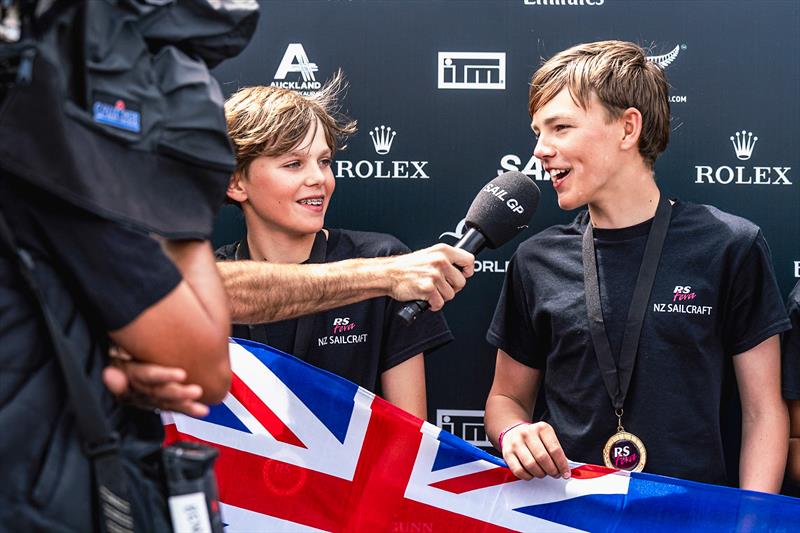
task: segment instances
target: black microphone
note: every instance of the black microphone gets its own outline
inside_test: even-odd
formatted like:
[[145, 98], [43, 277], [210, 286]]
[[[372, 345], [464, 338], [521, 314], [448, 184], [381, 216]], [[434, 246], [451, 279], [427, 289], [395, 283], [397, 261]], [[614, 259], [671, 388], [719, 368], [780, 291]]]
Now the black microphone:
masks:
[[[538, 205], [540, 194], [538, 186], [528, 177], [521, 172], [509, 171], [498, 176], [482, 188], [473, 201], [466, 215], [465, 224], [468, 230], [454, 247], [461, 249], [476, 255], [486, 247], [493, 249], [500, 247], [518, 234], [527, 227]], [[413, 323], [419, 314], [429, 308], [429, 302], [422, 300], [406, 303], [397, 315], [408, 324]]]

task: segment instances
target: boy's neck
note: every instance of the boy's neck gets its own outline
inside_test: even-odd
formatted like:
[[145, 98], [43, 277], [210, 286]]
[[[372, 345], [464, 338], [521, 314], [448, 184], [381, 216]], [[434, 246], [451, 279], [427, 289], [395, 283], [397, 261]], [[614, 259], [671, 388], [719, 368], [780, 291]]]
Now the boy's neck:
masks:
[[652, 171], [646, 171], [627, 176], [622, 176], [607, 184], [602, 193], [588, 205], [592, 223], [594, 227], [606, 229], [615, 229], [633, 226], [654, 217], [661, 193], [655, 181]]
[[247, 224], [247, 243], [252, 260], [261, 261], [265, 260], [273, 263], [296, 264], [302, 263], [309, 259], [315, 238], [315, 234], [290, 234], [265, 227], [259, 224]]

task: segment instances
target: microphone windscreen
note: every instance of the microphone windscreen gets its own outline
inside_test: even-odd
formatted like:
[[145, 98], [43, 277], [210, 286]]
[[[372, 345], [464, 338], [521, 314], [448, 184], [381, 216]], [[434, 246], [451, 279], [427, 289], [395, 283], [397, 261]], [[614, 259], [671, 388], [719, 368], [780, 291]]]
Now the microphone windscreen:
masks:
[[480, 231], [486, 239], [488, 247], [493, 249], [503, 245], [527, 227], [538, 205], [541, 191], [531, 178], [518, 171], [509, 171], [500, 175], [484, 186], [473, 201], [466, 215], [466, 226]]

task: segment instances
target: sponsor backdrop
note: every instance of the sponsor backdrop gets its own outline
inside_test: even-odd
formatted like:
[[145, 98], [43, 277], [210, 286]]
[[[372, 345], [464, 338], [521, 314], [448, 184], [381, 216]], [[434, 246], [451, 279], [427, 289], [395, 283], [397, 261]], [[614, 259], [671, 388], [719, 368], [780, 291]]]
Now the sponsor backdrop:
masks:
[[[333, 1], [264, 1], [258, 31], [247, 50], [215, 71], [227, 95], [247, 84], [276, 84], [307, 92], [317, 90], [340, 66], [351, 84], [342, 109], [358, 121], [359, 130], [333, 164], [337, 187], [327, 219], [327, 226], [392, 233], [416, 250], [441, 240], [453, 244], [461, 232], [466, 209], [483, 184], [504, 170], [521, 170], [542, 188], [542, 199], [529, 229], [505, 247], [479, 255], [471, 283], [445, 311], [457, 340], [427, 358], [429, 420], [477, 445], [488, 446], [482, 422], [484, 403], [493, 375], [494, 351], [484, 340], [509, 259], [519, 241], [550, 225], [571, 220], [576, 213], [559, 211], [549, 177], [532, 155], [534, 140], [527, 111], [527, 82], [541, 60], [575, 43], [605, 39], [626, 39], [642, 44], [665, 69], [671, 84], [672, 133], [668, 150], [656, 164], [657, 179], [667, 195], [717, 206], [760, 224], [771, 247], [778, 280], [785, 296], [800, 276], [800, 39], [800, 3], [793, 0], [639, 0]], [[214, 238], [217, 246], [241, 237], [244, 225], [235, 207], [223, 209]]]

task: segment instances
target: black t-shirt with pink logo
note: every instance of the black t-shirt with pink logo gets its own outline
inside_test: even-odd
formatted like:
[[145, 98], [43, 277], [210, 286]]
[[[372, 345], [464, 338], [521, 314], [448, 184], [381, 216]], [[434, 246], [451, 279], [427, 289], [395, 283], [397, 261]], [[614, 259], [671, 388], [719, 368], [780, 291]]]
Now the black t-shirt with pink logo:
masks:
[[[732, 366], [732, 357], [790, 328], [774, 274], [768, 247], [757, 225], [709, 206], [677, 201], [673, 206], [670, 225], [642, 329], [637, 359], [624, 408], [623, 427], [641, 438], [647, 448], [646, 472], [712, 483], [727, 483], [720, 414], [729, 400], [723, 386]], [[581, 239], [589, 217], [584, 210], [571, 224], [551, 227], [522, 243], [511, 261], [487, 340], [525, 365], [544, 370], [537, 414], [553, 426], [570, 460], [602, 465], [602, 450], [608, 438], [616, 432], [617, 421], [598, 366], [589, 331], [584, 289]], [[613, 355], [618, 358], [625, 323], [651, 220], [636, 226], [615, 230], [594, 230], [602, 309]]]
[[782, 390], [784, 398], [788, 400], [800, 400], [800, 282], [798, 282], [790, 294], [788, 302], [788, 311], [792, 325], [792, 329], [783, 336], [783, 345]]
[[[395, 315], [403, 304], [387, 297], [378, 297], [315, 314], [311, 328], [307, 353], [301, 357], [306, 362], [339, 375], [369, 390], [380, 394], [380, 377], [382, 373], [421, 352], [428, 353], [454, 339], [441, 312], [425, 312], [409, 327]], [[330, 229], [328, 237], [324, 263], [349, 259], [389, 256], [408, 253], [409, 249], [395, 237], [385, 234], [337, 229]], [[269, 345], [288, 353], [293, 353], [298, 320], [288, 320], [271, 324], [251, 326], [233, 324], [233, 336], [253, 340], [263, 340], [259, 336], [263, 330]], [[217, 259], [234, 260], [237, 242], [220, 248], [216, 252]]]

